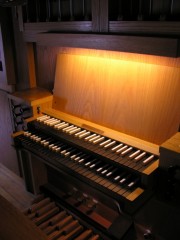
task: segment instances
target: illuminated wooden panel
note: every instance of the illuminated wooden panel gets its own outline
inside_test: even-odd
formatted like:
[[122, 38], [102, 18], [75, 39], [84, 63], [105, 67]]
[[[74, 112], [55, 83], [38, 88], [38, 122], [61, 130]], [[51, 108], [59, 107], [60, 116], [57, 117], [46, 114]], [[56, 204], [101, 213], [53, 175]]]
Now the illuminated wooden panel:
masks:
[[179, 106], [180, 102], [180, 83], [179, 79], [180, 71], [179, 67], [174, 67], [134, 61], [129, 61], [111, 58], [107, 58], [82, 55], [60, 54], [57, 60], [56, 76], [55, 81], [53, 108], [98, 124], [159, 145], [172, 135], [177, 132], [179, 126], [180, 118]]

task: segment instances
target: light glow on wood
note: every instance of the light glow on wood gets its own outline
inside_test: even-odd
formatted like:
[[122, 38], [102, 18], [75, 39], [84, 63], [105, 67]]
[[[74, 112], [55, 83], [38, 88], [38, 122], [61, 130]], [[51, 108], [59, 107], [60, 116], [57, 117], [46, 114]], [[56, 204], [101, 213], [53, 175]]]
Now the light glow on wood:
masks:
[[144, 62], [137, 60], [138, 54], [131, 59], [129, 54], [114, 57], [107, 57], [107, 52], [99, 56], [99, 52], [93, 55], [92, 52], [88, 55], [86, 51], [82, 55], [74, 54], [59, 54], [57, 60], [53, 107], [56, 109], [64, 112], [101, 125], [142, 139], [159, 145], [177, 131], [180, 121], [180, 83], [179, 79], [180, 73], [180, 67], [175, 67], [170, 65], [164, 64], [166, 61], [160, 64], [160, 58], [157, 64], [153, 63], [152, 57]]

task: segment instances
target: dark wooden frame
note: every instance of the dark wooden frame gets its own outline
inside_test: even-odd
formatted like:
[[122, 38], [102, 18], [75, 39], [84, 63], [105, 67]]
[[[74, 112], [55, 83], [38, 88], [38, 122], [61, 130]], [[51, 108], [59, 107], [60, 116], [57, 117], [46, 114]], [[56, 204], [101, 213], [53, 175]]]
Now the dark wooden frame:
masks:
[[167, 38], [153, 37], [131, 36], [110, 35], [98, 34], [74, 34], [52, 33], [44, 33], [36, 35], [37, 45], [46, 46], [54, 46], [69, 47], [95, 49], [108, 50], [126, 52], [156, 55], [161, 56], [178, 57], [180, 53], [179, 50], [179, 39], [175, 38]]

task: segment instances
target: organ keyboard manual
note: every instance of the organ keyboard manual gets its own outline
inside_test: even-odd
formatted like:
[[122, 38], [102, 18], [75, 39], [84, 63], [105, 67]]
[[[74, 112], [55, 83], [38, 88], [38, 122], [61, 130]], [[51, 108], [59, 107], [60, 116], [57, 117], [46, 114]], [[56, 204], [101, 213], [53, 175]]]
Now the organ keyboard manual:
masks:
[[[52, 102], [52, 106], [42, 109], [38, 105], [38, 112], [26, 120], [27, 126], [24, 130], [14, 134], [14, 140], [27, 190], [37, 195], [37, 199], [23, 214], [47, 235], [47, 239], [74, 239], [78, 240], [82, 239], [132, 240], [139, 239], [175, 239], [180, 227], [176, 226], [173, 232], [173, 224], [166, 224], [161, 214], [166, 208], [165, 217], [169, 216], [169, 212], [174, 213], [172, 220], [177, 220], [179, 208], [172, 208], [176, 205], [168, 199], [167, 192], [174, 184], [179, 187], [179, 178], [178, 180], [180, 153], [179, 149], [180, 137], [178, 132], [179, 122], [179, 110], [177, 111], [180, 101], [178, 93], [174, 92], [174, 82], [178, 80], [173, 78], [171, 86], [166, 79], [171, 76], [164, 66], [158, 66], [148, 63], [139, 63], [135, 61], [126, 61], [118, 59], [109, 59], [99, 56], [60, 53], [57, 58], [55, 79]], [[151, 72], [159, 71], [163, 69], [167, 74], [159, 75], [159, 79], [152, 79]], [[179, 198], [176, 190], [169, 195]], [[165, 230], [168, 226], [172, 238], [168, 236]], [[167, 140], [175, 144], [171, 150], [171, 144], [164, 144]], [[164, 223], [164, 230], [159, 226]], [[170, 160], [167, 167], [166, 158]], [[168, 190], [164, 186], [169, 183]], [[165, 97], [168, 92], [168, 102]], [[147, 71], [149, 75], [144, 78]], [[162, 89], [158, 87], [160, 82]], [[153, 218], [157, 212], [157, 217]]]

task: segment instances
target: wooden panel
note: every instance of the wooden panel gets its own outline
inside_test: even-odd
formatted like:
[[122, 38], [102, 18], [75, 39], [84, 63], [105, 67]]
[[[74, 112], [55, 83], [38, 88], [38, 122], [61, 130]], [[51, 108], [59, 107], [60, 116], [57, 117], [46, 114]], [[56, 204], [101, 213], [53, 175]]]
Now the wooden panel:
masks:
[[12, 93], [14, 94], [9, 94], [9, 98], [14, 100], [18, 102], [23, 102], [27, 104], [28, 105], [32, 106], [52, 101], [52, 94], [48, 91], [44, 89], [38, 88], [32, 88], [22, 91]]
[[37, 44], [43, 46], [54, 46], [67, 47], [86, 48], [95, 49], [108, 50], [125, 52], [136, 53], [156, 55], [162, 56], [177, 57], [178, 55], [179, 42], [178, 39], [168, 38], [148, 37], [126, 36], [121, 36], [107, 35], [85, 34], [58, 34], [46, 33], [44, 34], [39, 34], [37, 37]]
[[27, 50], [28, 54], [27, 52], [28, 56], [27, 54], [28, 60], [28, 65], [29, 67], [28, 66], [29, 72], [29, 82], [30, 88], [36, 87], [36, 79], [35, 66], [34, 57], [34, 53], [33, 44], [27, 44]]
[[27, 217], [26, 217], [20, 212], [4, 198], [0, 195], [0, 216], [2, 216], [2, 218], [0, 222], [0, 235], [2, 240], [12, 239], [17, 240], [25, 239], [28, 240], [46, 240], [47, 238], [42, 231], [36, 227], [33, 223], [29, 221]]
[[145, 140], [153, 143], [160, 144], [172, 135], [177, 132], [180, 121], [179, 103], [180, 105], [180, 83], [179, 79], [180, 71], [180, 67], [175, 68], [170, 66], [158, 65], [134, 61], [127, 61], [110, 58], [64, 54], [59, 54], [58, 59], [56, 73], [54, 93], [55, 98], [54, 107], [57, 109], [73, 115], [119, 131]]
[[17, 17], [16, 19], [16, 14], [15, 9], [13, 9], [14, 11], [12, 15], [12, 19], [14, 31], [15, 32], [14, 36], [14, 40], [16, 55], [16, 64], [17, 70], [16, 68], [17, 77], [16, 86], [16, 90], [21, 90], [26, 89], [30, 87], [29, 78], [28, 59], [27, 45], [26, 44], [23, 39], [23, 32], [20, 32], [19, 29], [19, 23]]
[[18, 176], [14, 173], [8, 169], [2, 164], [0, 164], [0, 195], [7, 199], [8, 201], [21, 211], [23, 211], [28, 208], [32, 201], [34, 200], [35, 196], [34, 196], [30, 193], [26, 191], [23, 179]]
[[44, 2], [43, 0], [41, 1], [37, 1], [33, 0], [35, 1], [27, 1], [27, 3], [25, 7], [23, 7], [23, 16], [24, 22], [55, 22], [76, 21], [80, 20], [81, 21], [89, 19], [91, 19], [91, 0], [82, 1], [82, 0], [71, 1], [67, 0], [55, 1]]
[[99, 26], [100, 28], [99, 23], [99, 15], [100, 9], [99, 0], [92, 0], [92, 32], [99, 32]]
[[16, 81], [15, 71], [14, 56], [14, 48], [12, 38], [13, 40], [13, 31], [11, 21], [10, 22], [11, 13], [8, 9], [4, 9], [0, 7], [0, 89], [11, 92], [14, 90], [14, 85]]
[[56, 31], [67, 32], [92, 32], [92, 28], [95, 28], [95, 23], [92, 27], [92, 22], [90, 21], [69, 21], [65, 22], [48, 22], [30, 23], [26, 23], [24, 24], [24, 28], [23, 37], [26, 42], [36, 42], [37, 40], [36, 38], [38, 33], [46, 32], [51, 31], [58, 32]]
[[12, 127], [12, 123], [9, 108], [8, 98], [6, 93], [0, 90], [0, 135], [1, 139], [0, 144], [0, 163], [2, 163], [7, 167], [18, 174], [19, 172], [18, 168], [18, 164], [15, 150], [12, 146], [12, 142], [11, 135], [13, 130]]
[[100, 16], [99, 14], [100, 22], [100, 32], [108, 32], [108, 0], [100, 0]]
[[120, 0], [115, 0], [113, 1], [109, 1], [109, 8], [110, 12], [109, 16], [110, 20], [132, 21], [133, 20], [135, 21], [139, 21], [143, 20], [148, 21], [179, 21], [180, 5], [179, 0], [144, 0], [138, 1], [140, 0], [128, 0], [124, 1]]
[[55, 71], [57, 54], [59, 51], [60, 50], [56, 48], [38, 47], [36, 53], [38, 54], [36, 55], [37, 61], [37, 67], [38, 65], [37, 72], [37, 85], [42, 88], [48, 89], [48, 90], [52, 91], [53, 87], [54, 87]]
[[165, 142], [160, 146], [160, 167], [163, 168], [167, 169], [171, 166], [180, 166], [180, 132], [177, 133]]
[[176, 35], [180, 36], [180, 22], [157, 21], [110, 21], [109, 24], [109, 32], [114, 33], [119, 33], [130, 34], [128, 33], [135, 34], [143, 34], [150, 35], [150, 34], [174, 36]]
[[38, 46], [36, 52], [37, 56], [37, 66], [38, 64], [37, 73], [37, 83], [39, 87], [45, 88], [50, 90], [51, 91], [53, 89], [55, 76], [56, 59], [58, 54], [61, 53], [80, 54], [100, 56], [108, 57], [112, 57], [116, 59], [119, 59], [127, 61], [131, 60], [141, 62], [147, 63], [151, 63], [159, 65], [169, 66], [176, 67], [180, 66], [180, 58], [170, 58], [166, 57], [156, 56], [137, 54], [119, 52], [111, 51], [94, 50], [73, 48], [51, 47], [42, 46]]

